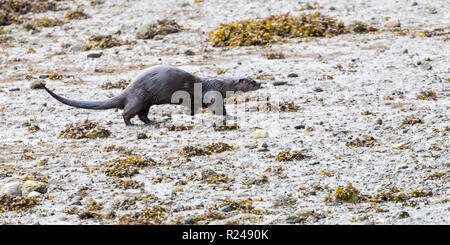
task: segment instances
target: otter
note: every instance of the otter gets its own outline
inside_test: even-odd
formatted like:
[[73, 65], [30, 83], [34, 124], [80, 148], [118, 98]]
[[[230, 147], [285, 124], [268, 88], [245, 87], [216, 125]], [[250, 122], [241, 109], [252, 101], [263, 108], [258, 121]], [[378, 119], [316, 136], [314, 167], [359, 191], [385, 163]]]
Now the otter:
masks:
[[[102, 110], [107, 109], [123, 109], [123, 118], [126, 126], [132, 126], [131, 119], [137, 115], [141, 121], [147, 124], [155, 124], [156, 122], [149, 119], [148, 115], [151, 105], [173, 104], [181, 104], [186, 100], [190, 102], [183, 104], [189, 107], [191, 117], [200, 106], [205, 108], [212, 104], [200, 101], [200, 105], [194, 101], [198, 101], [198, 94], [193, 93], [201, 84], [201, 97], [205, 96], [205, 94], [212, 91], [220, 94], [225, 99], [228, 91], [237, 92], [239, 91], [244, 92], [253, 91], [261, 88], [261, 84], [247, 77], [241, 78], [201, 78], [175, 67], [161, 65], [146, 69], [131, 82], [122, 93], [110, 99], [101, 101], [86, 101], [74, 100], [61, 97], [50, 90], [42, 83], [43, 88], [54, 98], [64, 104], [78, 108]], [[174, 98], [174, 94], [180, 91], [188, 96], [188, 98]], [[222, 116], [234, 118], [234, 117], [227, 115], [225, 107], [222, 100]], [[210, 102], [214, 104], [214, 97]]]

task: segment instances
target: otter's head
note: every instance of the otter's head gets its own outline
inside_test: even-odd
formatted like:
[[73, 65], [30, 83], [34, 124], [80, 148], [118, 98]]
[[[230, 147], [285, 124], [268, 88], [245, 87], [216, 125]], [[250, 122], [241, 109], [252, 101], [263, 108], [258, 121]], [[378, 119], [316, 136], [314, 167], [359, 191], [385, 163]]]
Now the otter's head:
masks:
[[261, 88], [261, 84], [249, 78], [235, 78], [233, 82], [233, 91], [240, 91], [245, 92], [257, 90]]

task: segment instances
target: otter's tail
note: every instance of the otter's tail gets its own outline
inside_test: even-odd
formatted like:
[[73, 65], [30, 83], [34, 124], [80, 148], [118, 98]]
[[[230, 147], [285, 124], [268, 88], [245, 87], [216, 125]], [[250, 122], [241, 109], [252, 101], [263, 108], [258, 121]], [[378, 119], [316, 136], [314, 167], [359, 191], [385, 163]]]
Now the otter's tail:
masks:
[[91, 109], [95, 109], [99, 110], [117, 108], [119, 107], [120, 100], [117, 96], [108, 100], [102, 101], [82, 101], [67, 99], [60, 96], [47, 89], [45, 85], [41, 83], [42, 87], [54, 98], [64, 104], [75, 107], [80, 108]]

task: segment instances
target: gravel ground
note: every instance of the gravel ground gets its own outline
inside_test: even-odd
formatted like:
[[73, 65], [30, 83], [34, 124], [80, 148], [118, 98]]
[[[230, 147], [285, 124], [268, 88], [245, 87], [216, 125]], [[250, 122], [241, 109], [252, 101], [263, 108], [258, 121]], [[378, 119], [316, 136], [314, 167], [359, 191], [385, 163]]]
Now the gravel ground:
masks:
[[[448, 36], [450, 29], [450, 7], [447, 0], [426, 1], [390, 0], [364, 1], [349, 0], [319, 1], [174, 1], [87, 1], [57, 1], [60, 10], [41, 13], [27, 13], [27, 17], [63, 19], [68, 10], [82, 9], [91, 18], [71, 20], [62, 25], [27, 31], [22, 24], [3, 25], [4, 35], [12, 38], [0, 44], [0, 191], [30, 205], [17, 205], [8, 209], [9, 202], [0, 199], [0, 224], [308, 224], [449, 224], [449, 167], [450, 47]], [[119, 110], [96, 111], [72, 108], [57, 102], [41, 89], [30, 89], [30, 83], [44, 80], [49, 88], [66, 97], [85, 100], [101, 100], [121, 93], [122, 89], [102, 89], [102, 84], [135, 78], [143, 69], [159, 64], [173, 65], [202, 77], [214, 77], [221, 73], [227, 76], [248, 76], [264, 84], [262, 89], [239, 96], [227, 106], [229, 113], [238, 117], [236, 130], [217, 131], [212, 125], [216, 118], [207, 110], [190, 119], [181, 106], [165, 105], [152, 107], [148, 118], [162, 123], [157, 125], [125, 127]], [[328, 38], [293, 38], [284, 43], [263, 46], [214, 48], [208, 40], [208, 32], [223, 23], [250, 18], [262, 18], [274, 14], [316, 12], [337, 17], [347, 25], [361, 20], [383, 30], [366, 34], [346, 34]], [[82, 122], [88, 119], [111, 131], [111, 137], [74, 139], [59, 136], [71, 123]], [[130, 177], [113, 177], [108, 175], [108, 160], [130, 158], [131, 155], [155, 160]], [[136, 33], [142, 25], [167, 18], [175, 20], [184, 30], [156, 39], [136, 39]], [[84, 40], [95, 34], [113, 34], [128, 44], [100, 50], [82, 51]], [[179, 153], [186, 146], [206, 146], [221, 142], [231, 145], [233, 150], [206, 155], [186, 157]], [[284, 151], [296, 152], [304, 158], [281, 162]], [[182, 131], [169, 131], [169, 125], [182, 127], [193, 123], [193, 127]], [[268, 53], [283, 53], [286, 59], [266, 59]], [[429, 36], [422, 34], [442, 27], [443, 35]], [[384, 27], [389, 20], [401, 23], [399, 28]], [[123, 180], [136, 185], [127, 189], [118, 185]], [[88, 54], [100, 52], [100, 58], [87, 58]], [[274, 82], [287, 82], [275, 87]]]

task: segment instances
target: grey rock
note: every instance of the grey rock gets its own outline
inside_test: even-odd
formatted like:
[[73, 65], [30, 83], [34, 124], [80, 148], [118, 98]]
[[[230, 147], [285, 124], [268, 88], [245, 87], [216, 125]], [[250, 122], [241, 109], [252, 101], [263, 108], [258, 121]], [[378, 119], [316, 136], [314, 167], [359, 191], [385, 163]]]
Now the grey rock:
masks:
[[226, 205], [228, 206], [223, 207], [221, 211], [224, 212], [230, 212], [236, 210], [236, 208], [231, 205]]
[[192, 225], [196, 223], [195, 219], [191, 218], [193, 217], [189, 217], [185, 219], [184, 222], [185, 225]]
[[182, 185], [186, 185], [187, 183], [188, 182], [184, 180], [180, 180], [176, 182], [175, 185], [176, 186]]
[[296, 216], [289, 216], [286, 220], [287, 223], [290, 224], [294, 224], [299, 223], [301, 222], [301, 218]]
[[86, 45], [83, 43], [78, 43], [76, 44], [75, 44], [71, 47], [71, 51], [76, 52], [85, 51], [86, 49]]
[[315, 212], [315, 210], [311, 208], [301, 208], [303, 209], [299, 209], [294, 212], [294, 215], [297, 216], [309, 214], [311, 214]]
[[297, 203], [296, 202], [296, 200], [289, 196], [285, 195], [281, 195], [275, 200], [274, 205], [277, 206], [283, 206], [293, 204]]
[[202, 179], [206, 179], [212, 176], [217, 174], [213, 169], [207, 168], [209, 169], [204, 169], [201, 173], [201, 175]]
[[81, 206], [82, 204], [80, 200], [75, 200], [77, 201], [73, 201], [71, 204], [70, 202], [70, 205]]
[[23, 195], [26, 196], [33, 191], [35, 191], [42, 194], [47, 192], [47, 184], [44, 183], [39, 181], [34, 181], [28, 180], [23, 184], [22, 191]]
[[246, 220], [257, 219], [262, 217], [259, 215], [248, 213], [242, 213], [237, 216], [238, 218], [239, 219]]
[[132, 198], [125, 196], [116, 196], [112, 202], [110, 206], [113, 209], [125, 209], [125, 210], [129, 208], [130, 206], [135, 204], [134, 198], [133, 200]]

